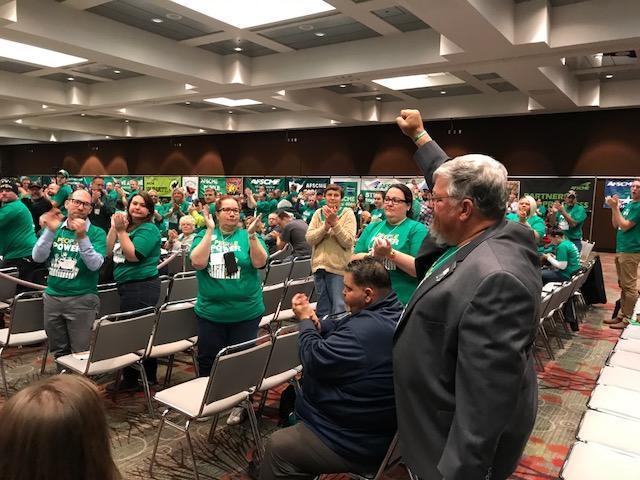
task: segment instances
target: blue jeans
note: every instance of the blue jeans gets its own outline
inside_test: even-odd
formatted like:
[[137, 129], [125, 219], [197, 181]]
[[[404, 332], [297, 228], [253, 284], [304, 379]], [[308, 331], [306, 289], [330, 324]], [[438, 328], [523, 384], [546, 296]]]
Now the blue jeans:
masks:
[[570, 240], [576, 247], [579, 253], [581, 252], [582, 248], [582, 240], [578, 239], [576, 240]]
[[314, 274], [315, 287], [317, 291], [318, 300], [317, 304], [316, 313], [319, 318], [325, 316], [346, 311], [346, 306], [344, 301], [343, 292], [344, 287], [343, 276], [328, 272], [323, 269], [318, 269]]
[[541, 274], [542, 276], [542, 281], [543, 285], [553, 282], [565, 282], [567, 279], [560, 271], [556, 270], [547, 269], [543, 269]]
[[199, 375], [202, 377], [209, 376], [216, 356], [225, 347], [241, 343], [257, 338], [258, 328], [262, 316], [250, 320], [233, 323], [223, 323], [212, 321], [196, 316], [198, 325], [198, 359]]

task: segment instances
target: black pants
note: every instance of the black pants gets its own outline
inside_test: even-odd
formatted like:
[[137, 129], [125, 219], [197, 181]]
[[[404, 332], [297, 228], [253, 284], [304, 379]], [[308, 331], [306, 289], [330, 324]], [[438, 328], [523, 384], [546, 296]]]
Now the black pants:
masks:
[[301, 422], [293, 426], [274, 432], [268, 440], [264, 457], [260, 470], [260, 480], [291, 479], [311, 479], [321, 474], [330, 473], [346, 473], [351, 472], [363, 474], [376, 471], [379, 465], [362, 466], [340, 456], [323, 443], [321, 439]]
[[203, 377], [210, 374], [215, 358], [219, 352], [225, 347], [237, 344], [257, 338], [258, 326], [262, 316], [246, 321], [234, 323], [221, 323], [207, 320], [197, 316], [198, 328], [198, 357], [199, 375]]
[[[148, 307], [155, 307], [159, 301], [161, 286], [160, 278], [156, 277], [146, 280], [122, 284], [118, 284], [117, 288], [120, 298], [120, 312], [132, 311]], [[157, 383], [157, 359], [147, 359], [143, 363], [149, 382], [153, 383]], [[137, 383], [139, 376], [138, 370], [132, 367], [126, 367], [123, 371], [123, 377], [126, 384], [130, 384]]]

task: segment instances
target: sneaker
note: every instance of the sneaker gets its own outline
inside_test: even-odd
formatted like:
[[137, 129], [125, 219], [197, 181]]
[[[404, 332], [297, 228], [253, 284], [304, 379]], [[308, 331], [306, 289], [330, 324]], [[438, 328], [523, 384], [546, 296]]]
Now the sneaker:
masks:
[[608, 328], [621, 330], [624, 329], [628, 324], [628, 322], [624, 320], [622, 320], [614, 324], [610, 324]]
[[246, 420], [247, 414], [244, 408], [240, 407], [234, 407], [231, 412], [226, 422], [227, 425], [236, 425], [241, 423]]

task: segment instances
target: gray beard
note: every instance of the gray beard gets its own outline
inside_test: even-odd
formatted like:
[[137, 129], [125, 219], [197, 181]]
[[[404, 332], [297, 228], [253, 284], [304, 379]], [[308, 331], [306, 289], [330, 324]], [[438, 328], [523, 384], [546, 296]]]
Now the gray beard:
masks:
[[429, 230], [429, 237], [435, 242], [438, 247], [442, 247], [443, 248], [449, 246], [449, 242], [442, 236], [440, 232], [438, 232], [436, 228], [435, 229], [432, 224]]

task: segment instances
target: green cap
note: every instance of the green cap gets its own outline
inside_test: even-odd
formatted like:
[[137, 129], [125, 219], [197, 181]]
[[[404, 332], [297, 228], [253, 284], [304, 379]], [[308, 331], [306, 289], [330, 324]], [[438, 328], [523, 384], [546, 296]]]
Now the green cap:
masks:
[[65, 178], [69, 178], [69, 172], [63, 169], [62, 169], [57, 172], [58, 177], [59, 176], [64, 176]]

